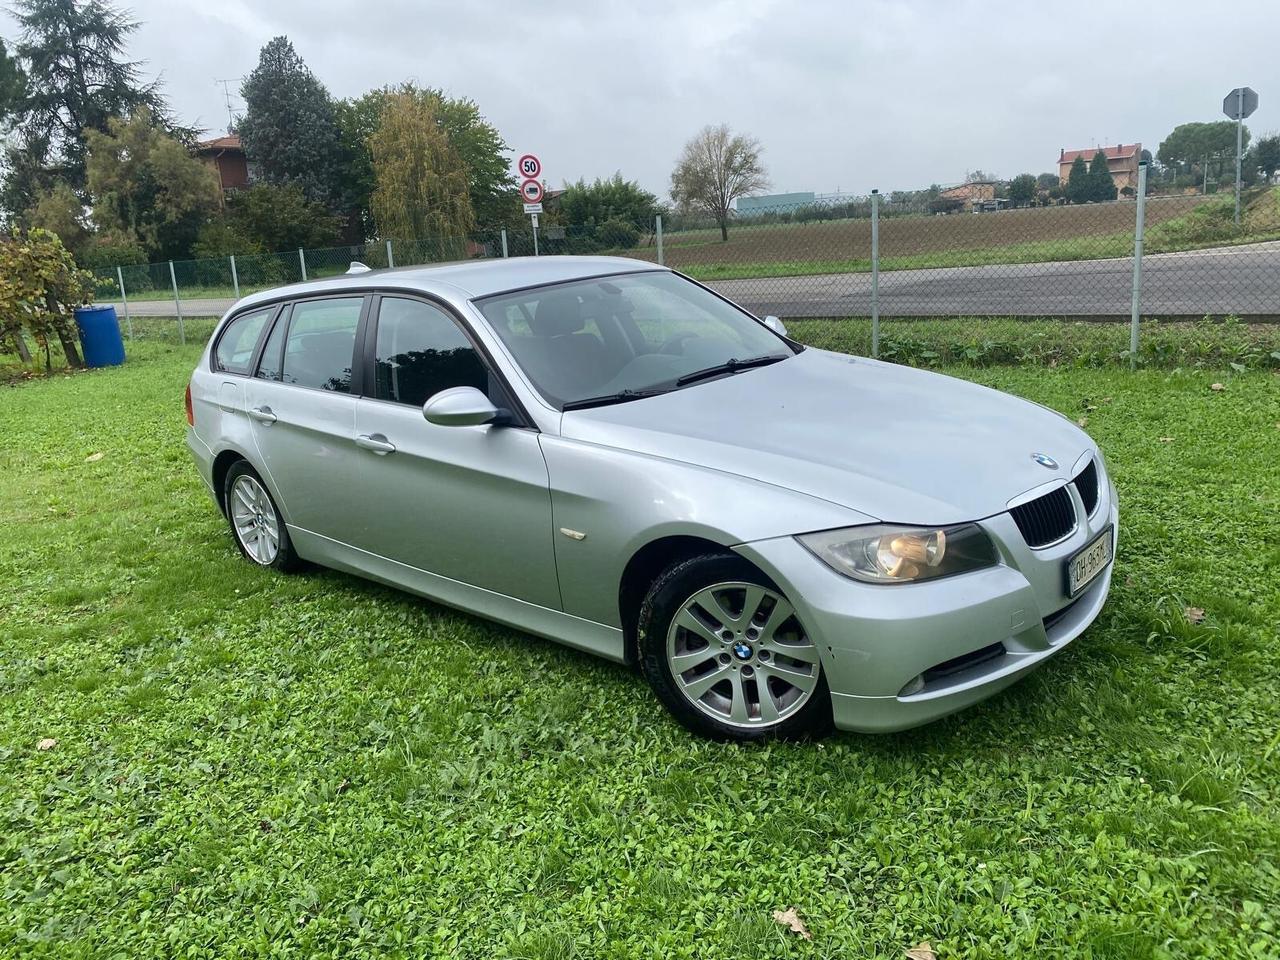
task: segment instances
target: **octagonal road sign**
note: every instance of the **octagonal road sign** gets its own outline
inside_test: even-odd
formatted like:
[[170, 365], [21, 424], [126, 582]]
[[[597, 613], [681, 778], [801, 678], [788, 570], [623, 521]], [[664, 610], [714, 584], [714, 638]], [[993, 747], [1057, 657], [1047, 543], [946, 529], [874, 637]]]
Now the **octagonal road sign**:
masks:
[[1233, 89], [1223, 100], [1223, 113], [1232, 120], [1239, 120], [1249, 117], [1257, 108], [1259, 100], [1258, 95], [1254, 90], [1248, 87]]

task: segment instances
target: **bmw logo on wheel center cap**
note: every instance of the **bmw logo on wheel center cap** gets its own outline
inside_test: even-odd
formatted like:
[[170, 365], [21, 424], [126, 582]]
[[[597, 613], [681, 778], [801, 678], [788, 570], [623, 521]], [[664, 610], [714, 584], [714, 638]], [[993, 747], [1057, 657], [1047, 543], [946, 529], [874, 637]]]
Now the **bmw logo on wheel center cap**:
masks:
[[1055, 459], [1043, 453], [1032, 453], [1031, 458], [1040, 465], [1050, 469], [1056, 469], [1059, 465]]
[[732, 647], [733, 654], [740, 660], [749, 660], [752, 656], [754, 651], [751, 645], [742, 641], [740, 641]]

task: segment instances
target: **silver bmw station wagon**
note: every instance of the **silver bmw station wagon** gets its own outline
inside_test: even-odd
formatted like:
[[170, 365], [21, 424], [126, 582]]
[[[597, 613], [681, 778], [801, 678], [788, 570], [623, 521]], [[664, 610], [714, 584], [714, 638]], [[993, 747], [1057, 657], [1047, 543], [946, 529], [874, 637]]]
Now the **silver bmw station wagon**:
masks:
[[1108, 594], [1118, 527], [1117, 497], [1096, 444], [1069, 420], [1038, 405], [947, 376], [802, 346], [775, 317], [760, 320], [698, 283], [652, 264], [613, 258], [546, 257], [352, 273], [248, 296], [223, 317], [190, 382], [187, 403], [189, 449], [242, 554], [255, 564], [288, 572], [304, 560], [356, 574], [624, 663], [638, 664], [658, 698], [679, 721], [700, 735], [741, 740], [845, 730], [892, 731], [924, 723], [993, 695], [1061, 650], [1096, 618]]

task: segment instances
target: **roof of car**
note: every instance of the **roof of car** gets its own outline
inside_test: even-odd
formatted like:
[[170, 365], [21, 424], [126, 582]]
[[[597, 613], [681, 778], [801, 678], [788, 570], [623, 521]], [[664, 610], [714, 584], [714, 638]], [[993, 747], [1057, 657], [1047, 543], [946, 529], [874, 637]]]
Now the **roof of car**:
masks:
[[511, 290], [595, 276], [660, 269], [655, 263], [619, 257], [547, 256], [473, 260], [449, 263], [364, 271], [274, 288], [244, 297], [239, 306], [299, 296], [306, 296], [355, 288], [384, 287], [442, 293], [448, 291], [467, 299], [475, 299]]

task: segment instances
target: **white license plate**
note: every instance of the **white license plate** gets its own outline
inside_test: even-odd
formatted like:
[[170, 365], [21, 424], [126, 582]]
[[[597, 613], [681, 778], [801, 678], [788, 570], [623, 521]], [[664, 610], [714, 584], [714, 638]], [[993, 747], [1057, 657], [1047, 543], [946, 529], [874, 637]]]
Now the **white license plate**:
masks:
[[1113, 559], [1112, 548], [1112, 529], [1109, 527], [1066, 561], [1068, 595], [1074, 597], [1107, 568]]

